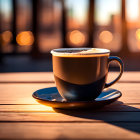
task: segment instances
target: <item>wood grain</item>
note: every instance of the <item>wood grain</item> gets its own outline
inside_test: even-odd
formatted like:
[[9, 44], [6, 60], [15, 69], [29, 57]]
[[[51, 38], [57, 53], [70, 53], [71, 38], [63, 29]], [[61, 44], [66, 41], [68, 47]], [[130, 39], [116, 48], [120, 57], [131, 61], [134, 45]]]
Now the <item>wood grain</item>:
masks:
[[[40, 104], [32, 97], [32, 93], [37, 90], [43, 88], [51, 87], [55, 86], [54, 80], [52, 72], [43, 72], [39, 73], [1, 73], [0, 76], [0, 139], [34, 139], [38, 140], [51, 139], [79, 139], [83, 140], [90, 139], [104, 139], [108, 140], [123, 139], [130, 140], [136, 139], [140, 139], [140, 91], [140, 72], [125, 72], [119, 82], [113, 85], [112, 87], [121, 91], [123, 95], [118, 101], [97, 110], [86, 110], [76, 111], [52, 109], [51, 107], [45, 106]], [[108, 81], [110, 81], [116, 77], [118, 73], [116, 72], [111, 72], [108, 76]]]
[[1, 123], [0, 131], [1, 135], [0, 134], [0, 139], [4, 139], [8, 138], [13, 139], [21, 139], [19, 138], [28, 139], [75, 139], [140, 139], [140, 138], [139, 130], [137, 133], [137, 129], [139, 129], [140, 131], [140, 123], [94, 123], [88, 122], [90, 123], [18, 123], [12, 122], [14, 123]]
[[0, 112], [0, 122], [45, 122], [43, 123], [48, 122], [53, 123], [57, 122], [58, 123], [64, 122], [69, 123], [73, 123], [77, 122], [81, 123], [85, 123], [90, 121], [91, 122], [136, 122], [140, 123], [140, 112], [93, 112], [91, 111], [87, 112], [83, 112], [63, 111], [63, 113], [61, 112], [62, 113], [52, 112], [54, 113], [48, 112], [11, 112]]
[[[0, 98], [0, 104], [38, 104], [32, 97], [32, 93], [37, 90], [43, 88], [52, 87], [56, 85], [53, 83], [37, 84], [39, 83], [31, 84], [18, 84], [12, 83], [14, 84], [0, 84], [0, 93], [1, 91]], [[140, 83], [117, 83], [111, 87], [117, 89], [121, 91], [123, 95], [123, 96], [118, 100], [124, 103], [140, 103], [140, 97], [139, 99], [140, 93]]]
[[48, 81], [51, 82], [49, 81], [54, 81], [53, 73], [51, 72], [29, 72], [23, 73], [23, 72], [21, 73], [0, 73], [0, 80], [1, 84], [3, 82], [11, 83], [9, 82], [25, 82], [23, 83], [27, 82], [31, 82], [29, 83], [36, 82], [44, 82], [44, 83]]
[[13, 83], [15, 84], [0, 84], [0, 93], [1, 91], [0, 97], [1, 95], [0, 100], [0, 104], [38, 104], [32, 96], [32, 93], [37, 90], [43, 88], [52, 87], [55, 85], [51, 83], [39, 84], [17, 84]]
[[[56, 111], [52, 108], [48, 106], [40, 104], [35, 104], [31, 105], [25, 104], [26, 105], [19, 104], [21, 105], [15, 104], [17, 105], [12, 104], [6, 105], [6, 104], [4, 105], [0, 105], [0, 112], [49, 112], [47, 113], [51, 112], [55, 112]], [[96, 111], [101, 112], [99, 111], [106, 112], [131, 112], [135, 111], [133, 112], [140, 112], [140, 104], [124, 104], [120, 102], [115, 102], [111, 104], [104, 107], [100, 109], [90, 109], [90, 113], [91, 111], [95, 112], [93, 111], [98, 112]], [[89, 111], [88, 109], [87, 111]]]

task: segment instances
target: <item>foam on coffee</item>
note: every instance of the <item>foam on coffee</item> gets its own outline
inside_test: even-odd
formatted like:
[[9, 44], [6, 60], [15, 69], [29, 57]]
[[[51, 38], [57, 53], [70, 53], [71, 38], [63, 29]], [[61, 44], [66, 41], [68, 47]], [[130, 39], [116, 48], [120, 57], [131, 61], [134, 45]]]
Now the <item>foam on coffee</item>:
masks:
[[55, 49], [50, 52], [55, 56], [66, 57], [83, 57], [81, 56], [85, 57], [88, 56], [86, 57], [93, 56], [91, 57], [95, 56], [97, 57], [98, 56], [102, 56], [109, 55], [110, 51], [106, 49], [92, 48], [63, 48], [59, 49]]

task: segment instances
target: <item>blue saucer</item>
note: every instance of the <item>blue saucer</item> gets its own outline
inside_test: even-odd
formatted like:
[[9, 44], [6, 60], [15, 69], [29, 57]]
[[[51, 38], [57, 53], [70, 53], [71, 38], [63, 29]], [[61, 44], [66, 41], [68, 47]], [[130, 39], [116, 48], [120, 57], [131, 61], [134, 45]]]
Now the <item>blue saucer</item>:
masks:
[[32, 95], [39, 103], [44, 104], [48, 106], [50, 106], [54, 108], [65, 109], [71, 109], [88, 108], [99, 108], [109, 104], [115, 101], [122, 96], [122, 93], [119, 91], [115, 89], [109, 88], [103, 90], [103, 91], [95, 100], [91, 101], [67, 101], [63, 98], [62, 98], [58, 92], [57, 88], [55, 87], [49, 87], [51, 88], [46, 88], [35, 91]]

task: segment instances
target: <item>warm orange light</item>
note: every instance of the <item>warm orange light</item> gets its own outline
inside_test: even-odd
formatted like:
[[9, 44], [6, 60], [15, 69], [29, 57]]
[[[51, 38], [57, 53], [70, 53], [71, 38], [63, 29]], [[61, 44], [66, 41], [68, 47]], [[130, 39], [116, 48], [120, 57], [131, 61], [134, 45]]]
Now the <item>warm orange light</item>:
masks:
[[136, 32], [137, 45], [137, 48], [140, 49], [140, 29], [137, 29]]
[[24, 32], [19, 33], [16, 38], [17, 43], [22, 46], [29, 46], [33, 44], [34, 40], [34, 38], [32, 32], [28, 31], [24, 31]]
[[3, 42], [7, 44], [8, 43], [12, 40], [13, 36], [11, 32], [10, 31], [6, 31], [4, 32], [3, 32], [1, 36], [3, 41]]
[[137, 47], [140, 51], [140, 41], [137, 41]]
[[104, 43], [109, 43], [113, 40], [113, 36], [111, 32], [109, 31], [102, 31], [99, 36], [99, 39]]
[[136, 32], [136, 39], [140, 41], [140, 29], [137, 29]]
[[69, 33], [69, 38], [70, 42], [76, 45], [83, 45], [81, 44], [85, 43], [85, 35], [81, 32], [77, 30], [75, 30]]

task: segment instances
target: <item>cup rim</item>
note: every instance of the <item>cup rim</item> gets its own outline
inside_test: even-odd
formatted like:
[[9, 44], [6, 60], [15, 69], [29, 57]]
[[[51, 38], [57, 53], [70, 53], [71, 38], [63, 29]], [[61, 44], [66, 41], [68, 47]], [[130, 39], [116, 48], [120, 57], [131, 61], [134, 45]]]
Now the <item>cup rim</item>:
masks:
[[[98, 56], [102, 55], [106, 55], [110, 54], [110, 50], [102, 48], [57, 48], [59, 49], [55, 49], [51, 50], [51, 54], [55, 56], [86, 56], [84, 55], [88, 56], [91, 55], [89, 56], [93, 55], [91, 56], [95, 55]], [[72, 50], [77, 51], [81, 51], [79, 50], [84, 51], [85, 51], [89, 50], [90, 51], [85, 53], [81, 52], [83, 53], [77, 52], [71, 52], [73, 53], [69, 52], [65, 52], [68, 51], [74, 51]], [[96, 50], [96, 52], [92, 53], [94, 52], [90, 52], [91, 49], [92, 51]]]

